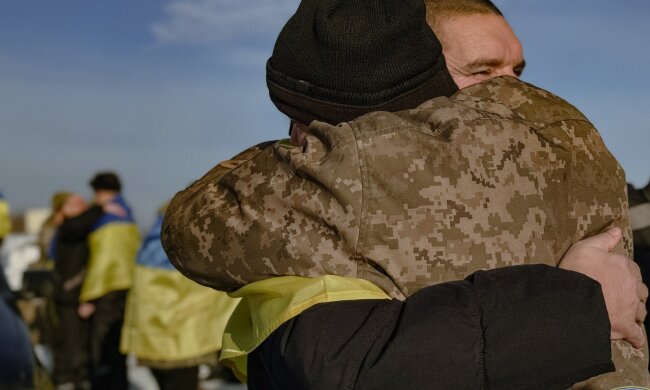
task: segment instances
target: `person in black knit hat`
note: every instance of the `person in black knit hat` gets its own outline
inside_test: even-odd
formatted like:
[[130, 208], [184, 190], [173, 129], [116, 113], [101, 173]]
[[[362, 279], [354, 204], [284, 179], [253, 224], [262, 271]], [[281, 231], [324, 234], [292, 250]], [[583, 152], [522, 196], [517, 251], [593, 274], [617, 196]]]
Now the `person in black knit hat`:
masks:
[[[243, 355], [249, 390], [257, 389], [522, 388], [536, 389], [565, 388], [582, 379], [611, 370], [608, 321], [598, 284], [580, 274], [554, 268], [507, 267], [478, 273], [471, 278], [479, 288], [471, 294], [508, 310], [489, 310], [494, 318], [519, 324], [545, 323], [548, 318], [558, 319], [557, 328], [564, 342], [549, 337], [548, 348], [531, 354], [521, 353], [531, 346], [526, 337], [541, 334], [524, 325], [511, 341], [511, 333], [493, 324], [470, 299], [459, 299], [460, 280], [428, 287], [402, 301], [360, 298], [291, 307], [299, 312], [286, 320], [284, 309], [268, 306], [256, 313], [254, 306], [241, 305], [254, 321], [265, 316], [277, 321], [269, 335], [265, 326], [254, 329], [256, 346], [248, 350], [251, 340], [233, 328], [230, 341], [244, 341], [227, 352], [243, 353], [221, 358], [226, 363], [240, 369], [236, 360]], [[280, 34], [267, 65], [267, 83], [272, 102], [291, 119], [292, 144], [303, 145], [313, 120], [335, 125], [375, 111], [409, 110], [437, 97], [448, 97], [459, 91], [445, 65], [439, 41], [426, 23], [424, 3], [420, 0], [303, 0]], [[273, 157], [266, 151], [269, 143], [254, 147], [214, 169], [173, 199], [163, 227], [163, 244], [173, 263], [189, 277], [216, 288], [230, 291], [256, 283], [243, 268], [257, 266], [252, 262], [230, 268], [211, 259], [209, 267], [203, 261], [215, 248], [238, 240], [229, 236], [215, 240], [214, 219], [196, 228], [198, 212], [214, 212], [220, 185], [238, 194], [236, 168], [243, 172], [274, 163], [274, 158], [286, 151], [280, 146], [273, 149]], [[259, 297], [266, 294], [291, 302], [305, 290], [294, 291], [281, 284], [257, 285], [248, 291]], [[507, 340], [502, 346], [526, 358], [493, 365], [487, 357], [511, 356], [494, 350], [495, 339]], [[502, 386], [488, 387], [489, 382], [512, 370], [525, 373], [523, 382], [501, 380]], [[565, 320], [577, 312], [586, 325], [567, 329]], [[563, 370], [542, 368], [527, 357], [534, 354], [535, 362], [562, 362]], [[283, 272], [270, 267], [263, 276], [282, 280]], [[248, 231], [236, 221], [228, 229], [242, 236]], [[260, 220], [273, 219], [274, 205], [269, 203], [269, 214], [260, 215]], [[238, 202], [233, 213], [247, 214], [245, 204]], [[317, 139], [329, 126], [314, 124]], [[280, 251], [278, 264], [292, 263]], [[560, 303], [576, 303], [569, 314]], [[227, 260], [237, 264], [242, 257], [239, 252]], [[282, 228], [294, 222], [272, 221]], [[307, 280], [319, 273], [317, 263]], [[221, 280], [224, 269], [235, 273]], [[256, 194], [256, 183], [245, 186]], [[250, 229], [265, 229], [264, 221]], [[332, 296], [349, 291], [330, 291]], [[304, 182], [319, 181], [315, 175]], [[484, 335], [496, 338], [481, 342]], [[372, 114], [366, 118], [379, 118], [382, 114]], [[328, 224], [334, 235], [341, 233]], [[278, 210], [276, 215], [292, 219]], [[583, 341], [589, 348], [577, 347]], [[445, 310], [431, 309], [438, 304]]]
[[[298, 9], [281, 31], [266, 67], [270, 98], [277, 108], [291, 119], [290, 135], [294, 144], [303, 145], [311, 121], [319, 121], [334, 125], [349, 121], [371, 112], [382, 111], [395, 112], [414, 108], [433, 98], [453, 95], [458, 89], [447, 68], [440, 43], [426, 21], [424, 3], [420, 0], [303, 0]], [[330, 302], [313, 307], [283, 324], [248, 356], [248, 384], [250, 389], [283, 388], [326, 389], [337, 387], [349, 380], [358, 388], [389, 388], [379, 384], [393, 382], [389, 372], [379, 373], [371, 368], [385, 364], [419, 366], [422, 372], [432, 369], [443, 369], [446, 356], [437, 356], [434, 350], [429, 361], [412, 361], [405, 352], [423, 347], [412, 342], [420, 331], [424, 341], [428, 330], [449, 327], [449, 318], [425, 319], [424, 310], [403, 310], [398, 319], [392, 318], [373, 301], [358, 300], [346, 302]], [[417, 388], [428, 380], [441, 381], [428, 384], [433, 387], [446, 382], [439, 379], [448, 375], [451, 384], [456, 368], [430, 377], [425, 374], [409, 383], [403, 383], [404, 388]], [[437, 300], [439, 291], [431, 289], [409, 300], [411, 307], [424, 308]], [[515, 279], [529, 277], [524, 270], [512, 268], [500, 283], [507, 284], [514, 295], [526, 296], [511, 280], [505, 281], [514, 274], [520, 274]], [[410, 336], [382, 331], [384, 323], [398, 321]], [[402, 361], [392, 361], [387, 351], [398, 349], [405, 351]], [[561, 275], [540, 275], [538, 282], [548, 276], [548, 283], [557, 283]], [[459, 334], [452, 331], [449, 337], [457, 343]], [[347, 371], [359, 364], [359, 372], [351, 373]], [[471, 337], [466, 351], [471, 355]], [[541, 295], [530, 300], [549, 298]], [[485, 290], [483, 294], [490, 296], [493, 292]], [[530, 388], [544, 388], [539, 383]], [[470, 367], [463, 367], [470, 374]]]
[[295, 143], [300, 143], [310, 123], [315, 120], [333, 124], [344, 122], [374, 111], [398, 111], [416, 107], [427, 100], [441, 96], [452, 96], [458, 89], [446, 67], [440, 42], [426, 22], [424, 3], [420, 0], [325, 1], [305, 0], [281, 31], [275, 45], [272, 56], [267, 63], [267, 83], [271, 99], [278, 109], [292, 119], [290, 133]]
[[303, 124], [316, 120], [334, 124], [351, 120], [366, 113], [376, 111], [399, 111], [416, 107], [424, 101], [440, 96], [450, 96], [458, 89], [446, 67], [440, 43], [424, 19], [425, 7], [421, 0], [323, 1], [302, 1], [296, 13], [283, 28], [277, 40], [272, 56], [267, 63], [267, 83], [272, 101], [286, 115]]

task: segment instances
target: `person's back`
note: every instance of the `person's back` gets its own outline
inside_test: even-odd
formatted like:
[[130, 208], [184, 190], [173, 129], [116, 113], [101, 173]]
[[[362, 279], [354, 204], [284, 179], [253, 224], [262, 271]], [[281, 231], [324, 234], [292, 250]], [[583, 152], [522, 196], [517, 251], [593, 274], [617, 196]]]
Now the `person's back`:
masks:
[[[179, 220], [170, 219], [168, 235], [188, 236], [179, 230], [187, 225], [204, 257], [225, 266], [227, 271], [206, 269], [207, 263], [182, 261], [183, 269], [190, 274], [200, 272], [214, 288], [231, 291], [272, 274], [310, 276], [329, 274], [368, 278], [396, 297], [405, 297], [432, 283], [461, 279], [476, 270], [516, 264], [523, 259], [555, 259], [554, 266], [572, 243], [615, 224], [626, 229], [628, 222], [624, 196], [624, 173], [589, 122], [572, 106], [549, 93], [512, 78], [496, 78], [458, 92], [454, 97], [432, 99], [418, 108], [397, 113], [377, 112], [337, 126], [314, 122], [305, 147], [293, 147], [282, 144], [267, 146], [221, 178], [209, 174], [182, 194], [169, 210]], [[290, 226], [276, 225], [274, 215], [292, 215]], [[172, 256], [196, 252], [188, 247], [170, 248]], [[210, 200], [198, 189], [209, 184], [214, 188]], [[209, 219], [210, 236], [220, 237], [211, 246], [205, 237]]]
[[624, 172], [589, 121], [574, 107], [552, 94], [510, 77], [500, 77], [461, 90], [450, 99], [441, 98], [428, 101], [416, 109], [393, 114], [373, 113], [338, 128], [323, 130], [321, 134], [354, 132], [355, 146], [365, 171], [359, 176], [367, 189], [363, 211], [367, 224], [360, 228], [365, 231], [360, 253], [394, 281], [401, 293], [407, 296], [433, 283], [461, 279], [480, 269], [490, 269], [545, 259], [555, 259], [556, 266], [571, 244], [614, 225], [625, 229], [625, 246], [617, 251], [631, 257], [629, 225], [624, 194], [625, 180]]

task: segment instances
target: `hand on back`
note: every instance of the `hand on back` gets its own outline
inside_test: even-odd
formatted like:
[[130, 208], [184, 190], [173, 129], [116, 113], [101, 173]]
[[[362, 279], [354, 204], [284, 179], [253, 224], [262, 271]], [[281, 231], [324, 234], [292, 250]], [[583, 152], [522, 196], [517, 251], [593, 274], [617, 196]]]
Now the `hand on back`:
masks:
[[645, 336], [643, 332], [643, 321], [646, 315], [645, 303], [648, 297], [648, 289], [642, 282], [639, 267], [631, 260], [621, 255], [611, 252], [623, 237], [620, 228], [611, 228], [604, 232], [576, 243], [569, 249], [563, 258], [559, 267], [565, 269], [581, 273], [599, 282], [601, 285], [611, 325], [611, 339], [616, 340], [623, 339], [629, 341], [634, 347], [639, 348], [645, 344]]

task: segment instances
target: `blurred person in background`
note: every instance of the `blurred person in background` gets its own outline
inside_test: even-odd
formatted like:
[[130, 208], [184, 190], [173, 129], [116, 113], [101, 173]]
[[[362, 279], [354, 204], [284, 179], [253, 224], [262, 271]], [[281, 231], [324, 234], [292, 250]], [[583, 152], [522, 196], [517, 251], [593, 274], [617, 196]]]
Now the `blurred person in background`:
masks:
[[6, 282], [4, 272], [0, 272], [0, 389], [7, 390], [15, 390], [31, 389], [33, 382], [33, 355], [27, 329], [22, 319], [16, 306], [16, 298]]
[[[16, 298], [5, 278], [4, 269], [0, 266], [0, 388], [8, 390], [33, 388], [33, 357], [27, 328], [23, 322], [16, 304]], [[0, 248], [4, 238], [11, 232], [11, 220], [8, 204], [0, 192]]]
[[[632, 185], [628, 183], [628, 191], [630, 207], [629, 213], [630, 213], [631, 226], [633, 231], [634, 255], [634, 260], [640, 267], [643, 280], [647, 282], [650, 278], [650, 182], [643, 188], [637, 189]], [[650, 327], [650, 320], [646, 319], [644, 323], [646, 330]], [[646, 307], [650, 309], [650, 304], [646, 303]]]
[[55, 257], [56, 242], [56, 236], [57, 230], [63, 221], [64, 217], [61, 212], [64, 205], [70, 196], [71, 192], [61, 191], [52, 195], [51, 202], [51, 212], [47, 219], [43, 223], [38, 235], [38, 243], [41, 256], [40, 262], [44, 262], [53, 261]]
[[0, 246], [1, 248], [4, 238], [11, 232], [11, 218], [9, 206], [8, 202], [5, 199], [2, 193], [0, 191]]
[[140, 236], [130, 208], [121, 194], [122, 185], [118, 176], [111, 172], [100, 172], [89, 182], [95, 193], [94, 203], [98, 205], [119, 208], [121, 212], [112, 211], [103, 214], [87, 233], [89, 249], [89, 257], [79, 297], [80, 302], [79, 314], [82, 318], [90, 319], [91, 380], [93, 389], [127, 389], [128, 385], [125, 355], [120, 353], [119, 348], [121, 329], [123, 325], [125, 304], [128, 291], [132, 284], [133, 270], [140, 241]]
[[53, 347], [54, 357], [54, 382], [58, 389], [85, 389], [90, 387], [88, 372], [89, 362], [88, 335], [88, 323], [78, 313], [80, 303], [79, 298], [89, 256], [88, 233], [104, 214], [124, 215], [124, 211], [120, 206], [110, 203], [102, 205], [95, 204], [89, 207], [81, 196], [70, 192], [61, 192], [53, 195], [51, 223], [55, 228], [53, 240], [49, 246], [54, 265], [56, 277], [54, 297], [56, 315]]
[[133, 284], [129, 293], [121, 342], [121, 351], [126, 354], [131, 353], [137, 357], [138, 363], [150, 368], [161, 390], [196, 389], [198, 385], [199, 365], [204, 364], [217, 367], [217, 353], [220, 349], [225, 326], [239, 300], [228, 297], [226, 293], [217, 291], [200, 285], [184, 276], [173, 267], [164, 251], [160, 239], [162, 223], [167, 204], [160, 209], [157, 219], [144, 241], [138, 255]]

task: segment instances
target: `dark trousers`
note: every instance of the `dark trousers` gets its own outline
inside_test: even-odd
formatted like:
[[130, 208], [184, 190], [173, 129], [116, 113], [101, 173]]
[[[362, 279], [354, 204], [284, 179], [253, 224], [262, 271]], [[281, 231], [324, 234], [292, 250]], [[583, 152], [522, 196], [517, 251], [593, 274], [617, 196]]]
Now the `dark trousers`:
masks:
[[96, 308], [90, 323], [90, 339], [92, 356], [91, 365], [91, 381], [93, 390], [128, 390], [128, 385], [126, 361], [126, 356], [120, 353], [119, 349], [121, 333], [123, 322], [127, 290], [109, 293], [93, 302]]
[[150, 369], [159, 386], [160, 390], [196, 390], [198, 387], [198, 366], [193, 366], [193, 367], [170, 369]]
[[58, 384], [71, 383], [75, 384], [75, 388], [79, 388], [81, 385], [89, 380], [88, 371], [89, 364], [88, 337], [88, 321], [82, 319], [78, 314], [78, 302], [56, 302], [56, 322], [54, 326], [53, 346], [54, 368], [54, 383]]

